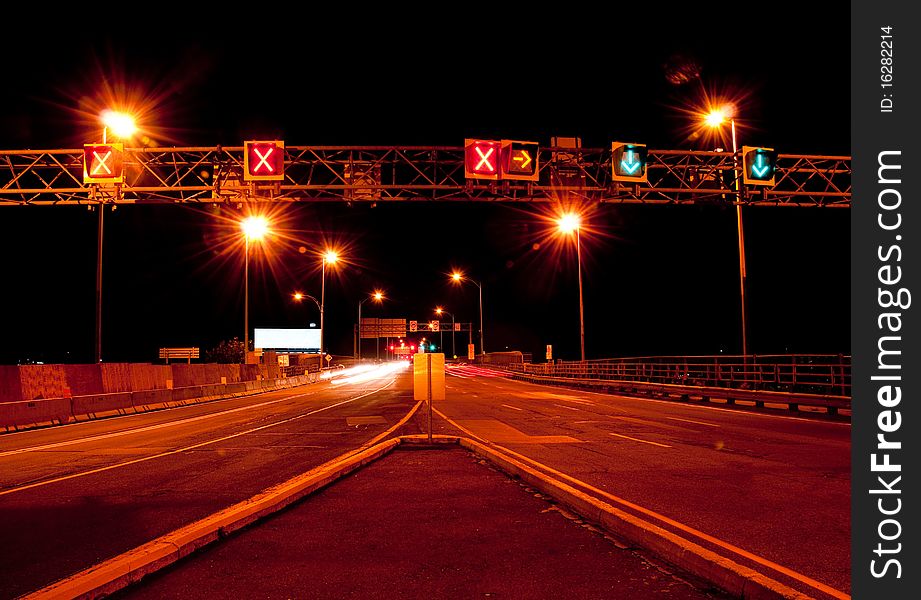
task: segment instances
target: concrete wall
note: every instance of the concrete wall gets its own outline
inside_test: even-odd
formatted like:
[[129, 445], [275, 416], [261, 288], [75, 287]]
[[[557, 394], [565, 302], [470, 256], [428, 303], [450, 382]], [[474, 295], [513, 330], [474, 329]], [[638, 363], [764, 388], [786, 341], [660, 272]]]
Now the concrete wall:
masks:
[[103, 363], [101, 364], [0, 366], [0, 403], [91, 395], [123, 393], [185, 387], [274, 379], [279, 376], [277, 366], [228, 364], [196, 364], [176, 363], [169, 365], [157, 365], [146, 363]]

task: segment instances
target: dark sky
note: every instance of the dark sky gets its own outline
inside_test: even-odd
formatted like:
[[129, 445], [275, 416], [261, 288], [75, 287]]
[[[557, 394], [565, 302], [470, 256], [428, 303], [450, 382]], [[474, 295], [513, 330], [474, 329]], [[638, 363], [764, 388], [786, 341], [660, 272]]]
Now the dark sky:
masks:
[[[615, 140], [646, 142], [650, 148], [713, 149], [688, 137], [680, 107], [699, 100], [702, 88], [740, 95], [740, 144], [772, 146], [782, 153], [849, 155], [849, 14], [839, 3], [773, 3], [756, 15], [741, 14], [735, 4], [722, 15], [698, 7], [672, 13], [657, 5], [634, 13], [583, 8], [528, 11], [527, 17], [499, 13], [460, 15], [475, 8], [459, 4], [444, 16], [431, 9], [289, 13], [264, 21], [242, 12], [193, 14], [165, 8], [156, 15], [96, 28], [75, 18], [38, 36], [27, 26], [0, 41], [6, 61], [0, 121], [0, 149], [77, 147], [100, 136], [93, 112], [111, 98], [144, 96], [151, 107], [140, 124], [159, 145], [240, 145], [245, 139], [284, 139], [288, 145], [462, 145], [464, 137], [527, 139], [549, 146], [550, 136], [579, 136], [586, 147], [605, 147]], [[536, 205], [344, 205], [325, 203], [283, 207], [279, 215], [285, 237], [252, 258], [251, 326], [295, 327], [317, 319], [315, 307], [291, 302], [292, 289], [320, 295], [320, 271], [296, 247], [319, 248], [326, 239], [347, 243], [350, 263], [327, 278], [328, 342], [334, 353], [352, 353], [351, 330], [362, 294], [381, 286], [390, 298], [381, 310], [366, 302], [363, 315], [427, 320], [438, 303], [464, 321], [478, 320], [476, 288], [449, 286], [445, 273], [459, 266], [484, 285], [486, 350], [519, 349], [539, 354], [548, 342], [562, 359], [578, 357], [578, 301], [575, 254], [555, 251]], [[740, 350], [737, 252], [734, 210], [716, 207], [603, 205], [592, 212], [583, 241], [586, 341], [588, 357], [731, 353]], [[242, 256], [222, 253], [227, 210], [177, 205], [122, 207], [106, 215], [103, 356], [106, 361], [155, 361], [158, 347], [192, 345], [206, 348], [243, 332]], [[764, 207], [745, 209], [751, 348], [755, 352], [849, 352], [849, 210]], [[0, 252], [4, 258], [1, 363], [31, 360], [82, 362], [93, 359], [96, 215], [83, 207], [0, 207]], [[679, 87], [668, 82], [664, 66], [676, 53], [699, 62], [700, 80]]]

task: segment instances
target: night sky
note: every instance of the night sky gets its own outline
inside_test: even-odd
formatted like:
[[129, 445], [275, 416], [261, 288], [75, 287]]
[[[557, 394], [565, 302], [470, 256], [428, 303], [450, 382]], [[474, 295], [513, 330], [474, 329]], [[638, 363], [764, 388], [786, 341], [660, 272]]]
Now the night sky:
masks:
[[[284, 139], [287, 145], [462, 145], [465, 137], [532, 140], [548, 147], [551, 136], [581, 137], [586, 148], [608, 147], [613, 140], [641, 142], [654, 149], [713, 149], [713, 143], [689, 137], [684, 108], [701, 101], [702, 91], [738, 97], [739, 144], [771, 146], [782, 153], [849, 155], [849, 14], [839, 3], [770, 3], [768, 14], [742, 15], [734, 4], [723, 16], [697, 9], [674, 14], [655, 7], [636, 13], [556, 8], [561, 13], [530, 10], [524, 19], [498, 12], [461, 18], [459, 4], [448, 17], [416, 12], [412, 19], [394, 9], [362, 14], [324, 12], [261, 23], [243, 14], [166, 15], [97, 28], [62, 25], [37, 37], [27, 26], [0, 41], [5, 70], [0, 121], [0, 149], [77, 148], [102, 136], [95, 116], [111, 99], [144, 98], [143, 133], [159, 145], [240, 146], [245, 139]], [[296, 327], [319, 321], [315, 306], [291, 301], [294, 289], [320, 296], [319, 262], [297, 248], [317, 250], [329, 241], [345, 246], [348, 263], [327, 275], [327, 342], [334, 354], [350, 354], [358, 301], [377, 287], [389, 297], [382, 308], [365, 302], [362, 315], [427, 320], [441, 304], [460, 321], [478, 321], [477, 288], [451, 286], [446, 274], [458, 267], [483, 284], [486, 350], [521, 349], [542, 358], [544, 344], [553, 344], [555, 358], [579, 357], [576, 253], [548, 238], [551, 228], [541, 215], [550, 206], [518, 204], [301, 204], [276, 207], [279, 233], [252, 257], [250, 322], [252, 327]], [[737, 244], [732, 207], [604, 205], [592, 209], [582, 237], [587, 357], [735, 353], [740, 350]], [[236, 214], [229, 206], [123, 206], [105, 216], [103, 360], [156, 361], [158, 347], [195, 345], [204, 349], [243, 333], [242, 252], [228, 252], [236, 231], [226, 223]], [[745, 210], [749, 290], [749, 348], [754, 353], [849, 353], [849, 210], [753, 206]], [[0, 207], [2, 270], [0, 361], [91, 362], [93, 354], [97, 215], [83, 207]], [[700, 65], [700, 79], [676, 86], [666, 76], [677, 55]]]

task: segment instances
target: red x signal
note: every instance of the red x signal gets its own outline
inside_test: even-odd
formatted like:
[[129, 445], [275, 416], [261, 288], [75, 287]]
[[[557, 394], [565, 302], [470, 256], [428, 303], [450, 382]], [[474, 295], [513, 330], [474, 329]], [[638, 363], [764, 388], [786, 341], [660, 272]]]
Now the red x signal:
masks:
[[500, 141], [465, 139], [465, 178], [498, 180], [499, 175], [499, 165]]
[[83, 183], [124, 183], [123, 160], [123, 144], [84, 144], [84, 166]]
[[244, 141], [244, 181], [280, 181], [284, 179], [284, 141]]

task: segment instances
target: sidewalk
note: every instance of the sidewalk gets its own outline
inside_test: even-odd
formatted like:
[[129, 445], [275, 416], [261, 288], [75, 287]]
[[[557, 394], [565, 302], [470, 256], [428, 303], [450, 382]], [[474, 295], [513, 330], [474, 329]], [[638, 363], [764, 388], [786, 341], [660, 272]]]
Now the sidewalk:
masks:
[[728, 598], [699, 582], [649, 562], [605, 536], [465, 450], [455, 447], [440, 450], [400, 449], [281, 512], [191, 556], [114, 596], [121, 598], [555, 598], [642, 600], [648, 598], [691, 599]]

